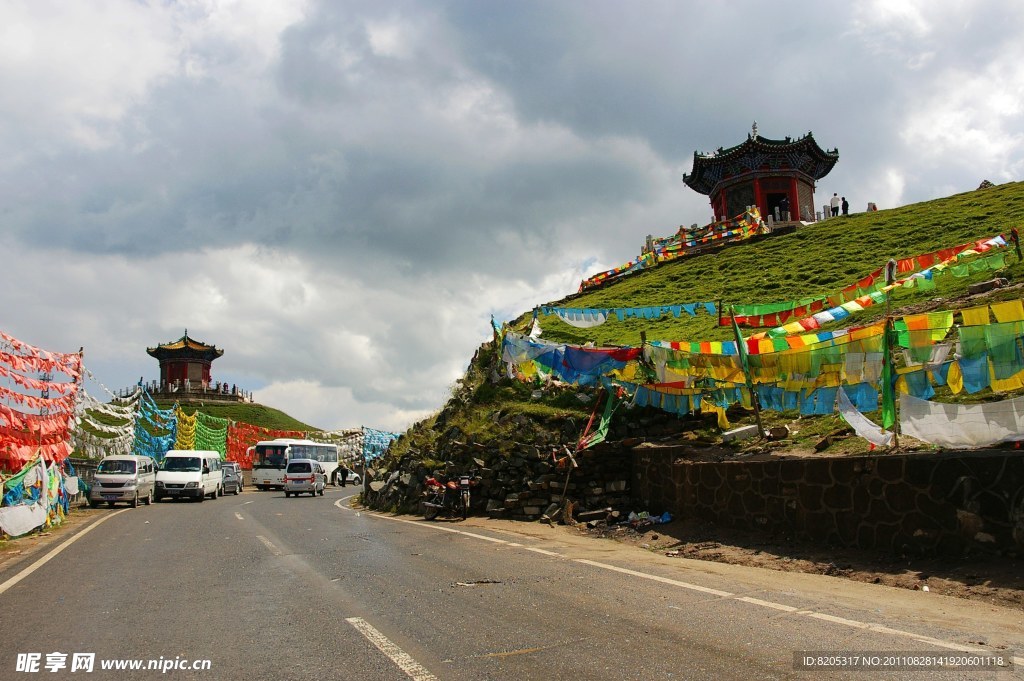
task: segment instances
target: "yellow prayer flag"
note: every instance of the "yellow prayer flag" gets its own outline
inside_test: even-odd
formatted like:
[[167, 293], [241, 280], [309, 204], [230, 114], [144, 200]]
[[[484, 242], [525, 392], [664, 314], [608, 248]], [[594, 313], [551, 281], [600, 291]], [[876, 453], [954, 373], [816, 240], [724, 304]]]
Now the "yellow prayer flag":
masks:
[[992, 311], [999, 323], [1013, 322], [1024, 320], [1024, 306], [1021, 301], [1020, 299], [998, 303], [991, 304]]
[[990, 387], [992, 391], [997, 393], [1014, 391], [1019, 390], [1024, 386], [1024, 370], [1016, 373], [1005, 379], [999, 379], [995, 378], [995, 373], [993, 368], [990, 363]]
[[959, 362], [955, 361], [951, 363], [947, 376], [947, 384], [954, 395], [959, 394], [963, 388], [963, 379], [962, 372], [960, 368]]
[[989, 322], [989, 305], [983, 305], [977, 307], [969, 308], [961, 310], [964, 326], [970, 326], [987, 325]]
[[874, 325], [851, 330], [849, 336], [851, 341], [857, 341], [881, 335], [884, 325], [883, 323], [875, 323]]
[[939, 312], [927, 313], [928, 321], [928, 327], [931, 332], [931, 337], [934, 342], [938, 342], [944, 340], [949, 330], [953, 324], [953, 311], [943, 311]]

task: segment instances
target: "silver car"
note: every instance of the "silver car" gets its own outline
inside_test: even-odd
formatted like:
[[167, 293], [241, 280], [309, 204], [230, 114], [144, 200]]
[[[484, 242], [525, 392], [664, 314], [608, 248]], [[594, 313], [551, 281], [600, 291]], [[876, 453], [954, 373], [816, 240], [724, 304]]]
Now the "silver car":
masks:
[[223, 474], [222, 493], [225, 494], [231, 493], [237, 495], [242, 491], [243, 487], [242, 471], [240, 465], [235, 462], [222, 462], [221, 467]]
[[318, 495], [323, 496], [326, 485], [326, 473], [320, 463], [311, 459], [293, 459], [287, 463], [284, 478], [285, 497], [289, 497], [293, 494], [308, 493], [312, 496]]

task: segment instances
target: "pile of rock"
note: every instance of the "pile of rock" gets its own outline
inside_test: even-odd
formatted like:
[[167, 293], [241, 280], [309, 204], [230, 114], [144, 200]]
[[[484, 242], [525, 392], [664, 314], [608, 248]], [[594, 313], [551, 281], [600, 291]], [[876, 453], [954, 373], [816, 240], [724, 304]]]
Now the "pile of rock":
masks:
[[449, 476], [471, 469], [478, 463], [485, 463], [475, 471], [481, 477], [470, 507], [474, 513], [485, 513], [491, 516], [529, 521], [541, 519], [545, 514], [552, 515], [552, 506], [559, 510], [568, 499], [580, 512], [608, 507], [625, 509], [630, 505], [629, 481], [632, 469], [631, 450], [605, 443], [575, 455], [576, 467], [565, 451], [546, 452], [535, 446], [518, 446], [508, 455], [485, 461], [479, 456], [470, 466], [460, 467], [456, 464], [433, 470], [406, 456], [393, 471], [368, 471], [377, 482], [371, 483], [367, 501], [372, 508], [418, 513], [423, 496], [425, 478], [430, 475]]

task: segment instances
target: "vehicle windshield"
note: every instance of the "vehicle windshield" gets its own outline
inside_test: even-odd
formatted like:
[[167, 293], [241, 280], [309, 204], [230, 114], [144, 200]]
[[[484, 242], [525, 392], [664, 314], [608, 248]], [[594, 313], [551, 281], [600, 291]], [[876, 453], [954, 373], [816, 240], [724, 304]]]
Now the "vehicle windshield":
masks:
[[103, 460], [99, 465], [97, 469], [97, 473], [108, 474], [134, 474], [136, 471], [136, 462], [132, 460]]
[[262, 445], [256, 447], [256, 454], [254, 464], [254, 468], [283, 468], [285, 464], [286, 449], [286, 445]]
[[293, 462], [289, 464], [287, 470], [290, 473], [307, 473], [311, 472], [311, 464], [308, 462]]
[[201, 471], [201, 459], [198, 457], [166, 457], [160, 469], [164, 471], [189, 472], [197, 472]]

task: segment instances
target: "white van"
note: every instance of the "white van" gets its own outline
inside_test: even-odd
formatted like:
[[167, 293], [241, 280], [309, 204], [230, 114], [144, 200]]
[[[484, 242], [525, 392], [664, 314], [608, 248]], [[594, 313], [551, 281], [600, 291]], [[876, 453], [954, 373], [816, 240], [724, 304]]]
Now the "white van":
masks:
[[106, 456], [98, 465], [92, 485], [89, 491], [89, 505], [94, 508], [104, 501], [112, 508], [116, 502], [126, 502], [137, 508], [141, 500], [149, 505], [154, 498], [155, 468], [154, 462], [149, 456], [123, 455]]
[[155, 499], [159, 501], [164, 498], [190, 498], [202, 502], [209, 495], [213, 500], [222, 495], [223, 485], [223, 476], [219, 453], [211, 450], [168, 450], [156, 476]]

